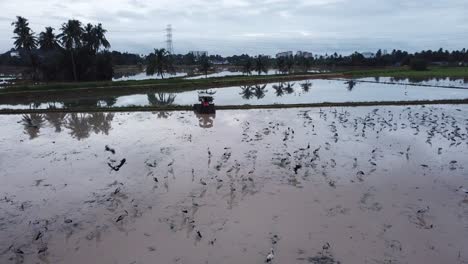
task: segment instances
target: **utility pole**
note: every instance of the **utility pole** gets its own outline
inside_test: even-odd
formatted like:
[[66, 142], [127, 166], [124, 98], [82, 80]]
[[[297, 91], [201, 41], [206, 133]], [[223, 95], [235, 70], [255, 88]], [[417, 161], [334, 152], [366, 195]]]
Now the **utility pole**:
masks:
[[166, 39], [167, 51], [171, 54], [173, 54], [173, 49], [172, 32], [172, 28], [171, 24], [168, 24], [166, 30]]

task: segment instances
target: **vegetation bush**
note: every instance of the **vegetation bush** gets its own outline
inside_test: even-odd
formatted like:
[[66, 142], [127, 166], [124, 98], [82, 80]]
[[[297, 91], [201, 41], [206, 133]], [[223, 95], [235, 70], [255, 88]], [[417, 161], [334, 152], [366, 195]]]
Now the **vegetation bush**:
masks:
[[410, 69], [418, 71], [424, 71], [428, 69], [428, 65], [427, 61], [421, 58], [412, 58], [410, 62]]

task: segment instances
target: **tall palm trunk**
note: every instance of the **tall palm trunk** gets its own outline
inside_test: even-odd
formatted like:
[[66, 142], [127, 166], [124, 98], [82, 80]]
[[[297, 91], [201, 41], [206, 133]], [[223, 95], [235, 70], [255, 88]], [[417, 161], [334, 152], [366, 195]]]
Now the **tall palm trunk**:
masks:
[[77, 78], [76, 67], [74, 57], [74, 53], [72, 48], [71, 53], [72, 67], [73, 71], [74, 81], [77, 82]]
[[28, 51], [31, 62], [32, 70], [33, 71], [32, 76], [33, 81], [36, 81], [37, 79], [37, 70], [36, 63], [34, 59], [34, 56], [31, 51]]

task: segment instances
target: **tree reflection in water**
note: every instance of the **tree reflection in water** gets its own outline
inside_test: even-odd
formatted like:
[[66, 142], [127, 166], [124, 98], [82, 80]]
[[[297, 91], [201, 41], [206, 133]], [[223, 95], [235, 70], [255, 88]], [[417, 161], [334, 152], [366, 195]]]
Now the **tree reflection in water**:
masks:
[[154, 112], [152, 113], [156, 114], [157, 118], [161, 119], [165, 119], [169, 118], [172, 114], [171, 112], [167, 111], [156, 111], [158, 112]]
[[75, 138], [79, 140], [84, 139], [89, 137], [90, 131], [91, 129], [88, 123], [88, 119], [86, 114], [82, 113], [71, 113], [67, 121], [65, 126], [70, 130], [70, 135]]
[[284, 94], [284, 85], [283, 83], [280, 83], [276, 84], [272, 85], [272, 86], [275, 91], [276, 96], [279, 97], [283, 96]]
[[147, 94], [149, 104], [153, 106], [163, 106], [172, 105], [174, 102], [176, 98], [176, 95], [172, 93], [158, 93], [154, 94]]
[[353, 80], [350, 80], [344, 83], [347, 84], [347, 89], [348, 91], [352, 91], [356, 85], [357, 83], [357, 82]]
[[29, 135], [30, 139], [33, 139], [38, 137], [40, 129], [43, 125], [45, 120], [44, 121], [44, 116], [41, 114], [34, 113], [32, 114], [23, 114], [22, 119], [22, 121], [24, 128], [25, 133]]
[[306, 92], [310, 92], [309, 91], [312, 86], [312, 83], [308, 81], [305, 82], [301, 84], [301, 85], [303, 92], [308, 93]]
[[62, 130], [62, 126], [64, 125], [66, 116], [68, 114], [64, 113], [54, 112], [48, 112], [50, 113], [45, 113], [45, 118], [51, 125], [55, 127], [55, 132], [60, 133]]
[[284, 91], [288, 94], [290, 94], [294, 93], [294, 87], [295, 83], [291, 83], [289, 82], [286, 84], [286, 88], [285, 86]]
[[257, 99], [261, 99], [265, 97], [266, 89], [267, 84], [266, 86], [266, 84], [262, 85], [258, 85], [258, 84], [254, 86], [253, 89], [254, 94]]
[[240, 95], [242, 95], [242, 98], [248, 100], [250, 100], [254, 95], [254, 94], [253, 90], [251, 86], [242, 86], [240, 87], [242, 91], [241, 91]]

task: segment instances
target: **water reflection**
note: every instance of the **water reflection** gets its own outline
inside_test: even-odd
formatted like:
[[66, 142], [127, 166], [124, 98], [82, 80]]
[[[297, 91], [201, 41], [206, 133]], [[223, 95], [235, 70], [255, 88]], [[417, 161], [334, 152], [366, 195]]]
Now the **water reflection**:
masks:
[[261, 99], [265, 97], [266, 89], [267, 84], [266, 86], [266, 84], [262, 85], [258, 85], [258, 84], [253, 87], [254, 91], [254, 94], [257, 99]]
[[284, 90], [283, 83], [280, 83], [272, 85], [272, 87], [275, 91], [275, 95], [278, 97], [280, 97], [284, 95]]
[[308, 93], [311, 87], [312, 87], [312, 83], [309, 81], [307, 81], [305, 82], [301, 84], [300, 84], [303, 90], [303, 92]]
[[174, 102], [176, 98], [176, 94], [170, 93], [157, 93], [155, 94], [147, 94], [148, 101], [150, 105], [155, 106], [165, 106], [174, 104]]
[[347, 84], [347, 89], [348, 91], [352, 91], [356, 85], [357, 83], [356, 81], [352, 80], [348, 81], [344, 83]]
[[66, 116], [66, 113], [49, 112], [44, 114], [45, 115], [45, 119], [54, 127], [55, 127], [55, 131], [56, 133], [60, 133], [62, 130], [62, 126], [64, 125]]
[[40, 129], [43, 126], [44, 122], [44, 115], [42, 114], [32, 113], [34, 114], [26, 114], [22, 115], [22, 121], [25, 133], [29, 135], [30, 139], [33, 139], [38, 137]]
[[70, 135], [76, 139], [81, 140], [89, 137], [92, 130], [96, 134], [102, 133], [108, 135], [111, 128], [111, 123], [114, 117], [114, 113], [89, 113], [91, 114], [83, 113], [71, 113], [67, 119], [65, 125], [70, 131]]
[[69, 113], [71, 114], [50, 112], [50, 113], [41, 114], [35, 113], [22, 115], [21, 123], [23, 124], [24, 133], [28, 134], [30, 139], [38, 138], [40, 129], [44, 127], [46, 121], [54, 128], [56, 133], [61, 133], [63, 128], [69, 129], [69, 134], [74, 138], [81, 140], [89, 137], [92, 131], [96, 134], [103, 134], [108, 135], [112, 127], [111, 124], [114, 117], [114, 113]]
[[156, 111], [158, 112], [154, 112], [152, 113], [157, 115], [155, 116], [159, 119], [168, 119], [172, 114], [172, 112], [164, 111]]
[[288, 82], [284, 88], [285, 93], [288, 94], [293, 94], [294, 92], [294, 87], [295, 83], [292, 83]]
[[215, 114], [200, 114], [196, 112], [194, 112], [199, 121], [199, 126], [202, 128], [212, 128], [214, 124], [214, 120], [216, 116]]
[[240, 95], [242, 95], [242, 98], [248, 100], [255, 97], [255, 98], [260, 99], [264, 98], [267, 91], [267, 84], [259, 85], [261, 84], [257, 84], [252, 87], [253, 86], [242, 86], [240, 87], [242, 91], [241, 91]]
[[254, 93], [251, 86], [242, 86], [240, 87], [242, 91], [241, 91], [240, 95], [242, 95], [242, 98], [248, 100], [249, 100], [253, 97]]

